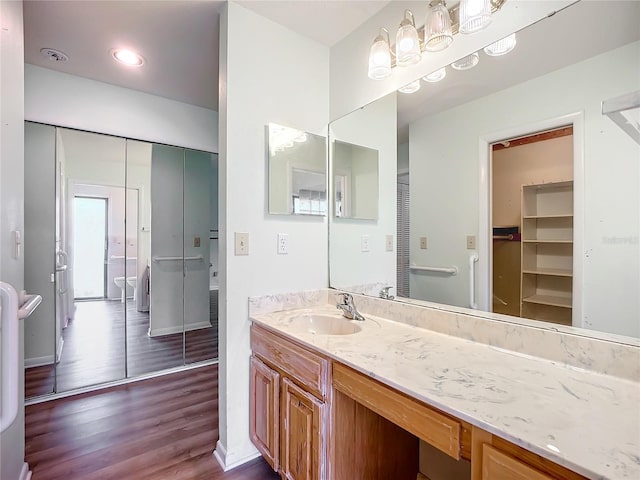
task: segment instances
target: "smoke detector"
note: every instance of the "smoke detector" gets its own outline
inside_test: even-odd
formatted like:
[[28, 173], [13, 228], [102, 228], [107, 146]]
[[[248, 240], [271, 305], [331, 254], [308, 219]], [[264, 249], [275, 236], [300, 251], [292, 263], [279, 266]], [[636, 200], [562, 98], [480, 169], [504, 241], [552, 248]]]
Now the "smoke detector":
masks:
[[42, 55], [52, 61], [57, 62], [65, 62], [69, 60], [68, 55], [58, 50], [50, 48], [42, 48], [40, 51]]

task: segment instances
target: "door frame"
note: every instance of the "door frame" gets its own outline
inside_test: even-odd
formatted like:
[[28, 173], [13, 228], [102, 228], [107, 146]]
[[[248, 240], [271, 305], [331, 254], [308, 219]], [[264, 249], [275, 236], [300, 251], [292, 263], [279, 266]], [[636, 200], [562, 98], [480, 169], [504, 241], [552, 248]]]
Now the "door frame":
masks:
[[[75, 199], [79, 198], [84, 199], [100, 200], [104, 201], [104, 210], [105, 232], [103, 253], [104, 251], [103, 260], [103, 297], [93, 297], [73, 298], [74, 301], [100, 300], [102, 299], [106, 300], [108, 292], [108, 272], [107, 265], [109, 229], [109, 225], [110, 221], [109, 216], [110, 212], [109, 207], [111, 198], [108, 196], [82, 194], [75, 194], [73, 197], [74, 202], [73, 213], [75, 216]], [[74, 216], [73, 220], [74, 228], [77, 228]]]
[[583, 310], [583, 252], [584, 228], [584, 110], [573, 113], [489, 133], [479, 138], [479, 229], [478, 247], [479, 257], [477, 279], [478, 283], [477, 296], [478, 309], [488, 312], [492, 312], [493, 281], [493, 252], [491, 239], [492, 235], [492, 153], [491, 145], [504, 140], [519, 137], [524, 137], [539, 132], [569, 126], [573, 126], [573, 173], [574, 185], [573, 266], [572, 319], [572, 327], [584, 327]]

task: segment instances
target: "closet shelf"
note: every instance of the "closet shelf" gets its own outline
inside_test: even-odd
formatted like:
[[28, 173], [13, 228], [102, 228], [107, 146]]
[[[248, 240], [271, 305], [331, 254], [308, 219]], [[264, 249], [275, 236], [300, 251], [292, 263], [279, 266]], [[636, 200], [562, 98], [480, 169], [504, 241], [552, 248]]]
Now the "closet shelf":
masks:
[[545, 275], [550, 276], [568, 277], [572, 277], [572, 269], [550, 268], [524, 268], [522, 273], [527, 274]]
[[523, 239], [522, 242], [527, 243], [537, 243], [542, 244], [540, 243], [549, 244], [572, 244], [574, 240], [569, 240], [549, 239]]
[[573, 214], [553, 214], [549, 215], [528, 215], [522, 217], [525, 219], [542, 219], [563, 218], [573, 218]]
[[572, 308], [572, 299], [568, 297], [564, 297], [548, 295], [537, 295], [537, 294], [522, 299], [523, 302], [539, 304], [552, 306], [564, 308]]

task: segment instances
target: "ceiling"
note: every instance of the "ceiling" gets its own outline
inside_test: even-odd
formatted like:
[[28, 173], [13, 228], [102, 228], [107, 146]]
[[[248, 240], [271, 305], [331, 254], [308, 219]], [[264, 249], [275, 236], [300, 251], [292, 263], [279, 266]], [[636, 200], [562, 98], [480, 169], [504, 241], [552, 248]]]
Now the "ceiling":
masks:
[[[408, 142], [409, 123], [419, 118], [439, 112], [501, 90], [640, 39], [640, 1], [581, 1], [552, 16], [524, 29], [517, 33], [517, 46], [511, 53], [500, 57], [490, 57], [481, 52], [479, 64], [470, 71], [456, 71], [447, 66], [447, 78], [437, 83], [428, 83], [421, 81], [421, 89], [413, 94], [398, 94], [398, 143]], [[593, 72], [605, 79], [607, 72]]]
[[[92, 1], [24, 0], [25, 41], [25, 62], [43, 67], [116, 85], [211, 109], [218, 110], [218, 79], [219, 17], [224, 2], [216, 0], [165, 0], [143, 1], [96, 0]], [[336, 43], [386, 5], [389, 1], [281, 0], [243, 0], [238, 3], [257, 13], [328, 46]], [[112, 60], [110, 50], [117, 47], [133, 49], [144, 56], [146, 64], [139, 68], [125, 67]], [[53, 48], [63, 52], [71, 58], [66, 62], [55, 62], [41, 55], [40, 48]]]

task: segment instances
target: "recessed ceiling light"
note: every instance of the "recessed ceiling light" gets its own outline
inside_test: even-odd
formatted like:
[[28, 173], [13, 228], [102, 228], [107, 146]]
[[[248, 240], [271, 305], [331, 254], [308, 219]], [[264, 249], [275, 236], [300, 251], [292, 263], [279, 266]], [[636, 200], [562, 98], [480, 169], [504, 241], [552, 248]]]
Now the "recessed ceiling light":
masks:
[[69, 57], [63, 52], [55, 49], [49, 48], [41, 48], [40, 51], [42, 55], [52, 61], [57, 62], [65, 62], [69, 60]]
[[128, 66], [134, 66], [138, 67], [144, 65], [144, 58], [140, 55], [133, 51], [126, 49], [114, 49], [110, 52], [115, 60]]

